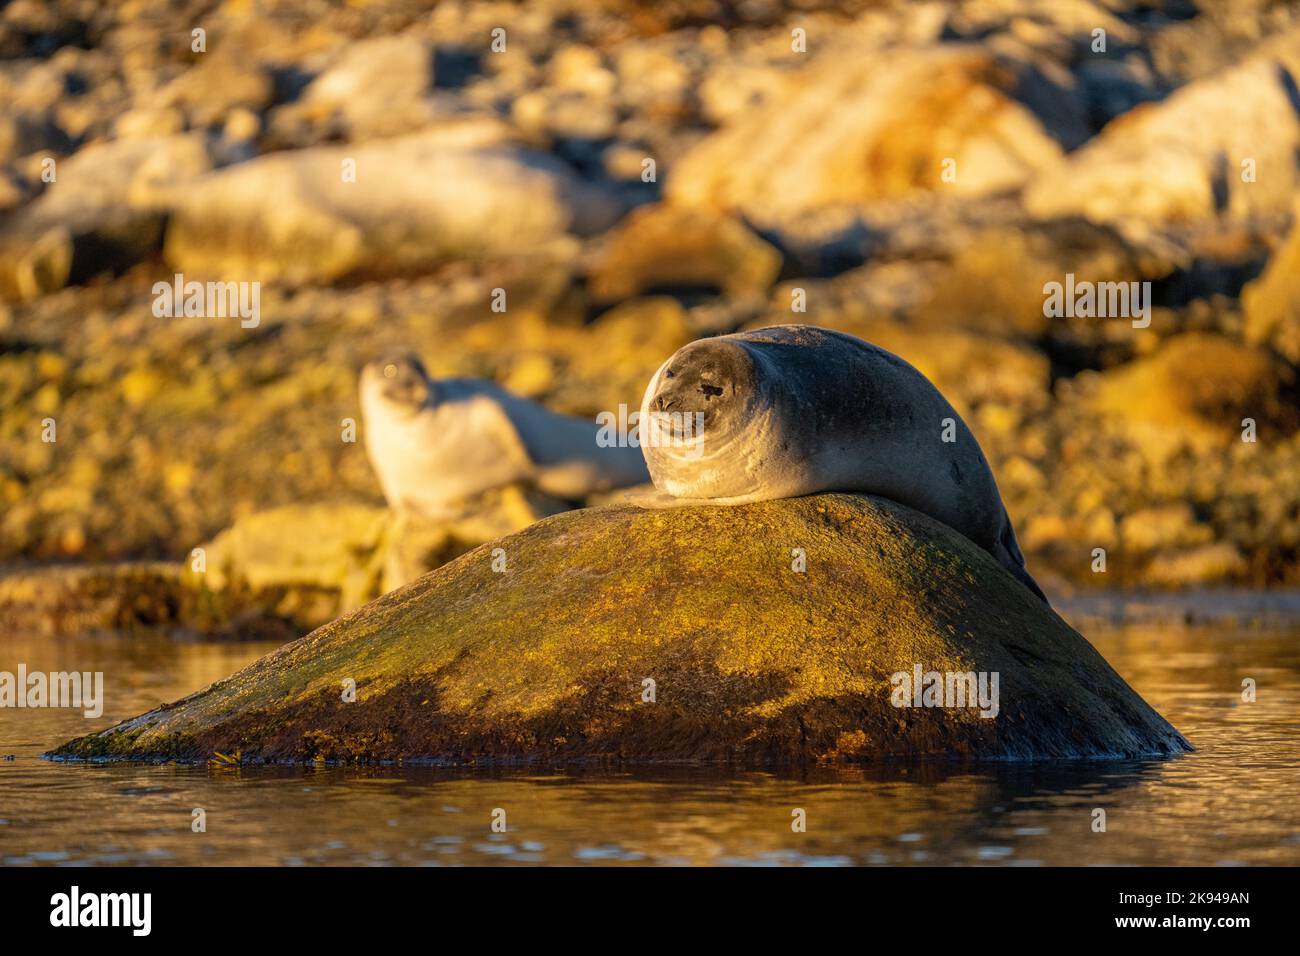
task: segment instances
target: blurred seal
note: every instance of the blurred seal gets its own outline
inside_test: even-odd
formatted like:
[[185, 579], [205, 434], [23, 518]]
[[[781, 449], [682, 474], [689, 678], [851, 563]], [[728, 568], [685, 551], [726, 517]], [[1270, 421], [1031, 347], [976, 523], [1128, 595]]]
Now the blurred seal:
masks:
[[890, 352], [846, 334], [810, 326], [779, 326], [696, 341], [678, 350], [657, 371], [647, 387], [640, 412], [640, 442], [655, 488], [675, 501], [658, 499], [659, 506], [705, 501], [727, 505], [833, 491], [870, 493], [901, 503], [941, 521], [977, 544], [1042, 599], [1043, 593], [1028, 572], [993, 474], [976, 440], [954, 409], [920, 372]]
[[361, 370], [360, 389], [366, 449], [390, 507], [436, 519], [450, 513], [457, 501], [493, 488], [518, 482], [530, 483], [546, 494], [569, 500], [650, 480], [645, 463], [637, 447], [599, 447], [597, 424], [558, 414], [485, 381], [472, 379], [431, 379], [417, 356], [401, 353], [370, 362]]

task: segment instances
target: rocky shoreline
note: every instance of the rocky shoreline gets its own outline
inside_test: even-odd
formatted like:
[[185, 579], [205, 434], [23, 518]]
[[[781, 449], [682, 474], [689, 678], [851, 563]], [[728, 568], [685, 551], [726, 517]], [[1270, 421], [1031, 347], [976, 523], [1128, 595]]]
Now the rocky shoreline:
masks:
[[[635, 405], [661, 359], [697, 336], [798, 320], [845, 330], [895, 351], [930, 376], [968, 421], [987, 453], [1035, 576], [1056, 588], [1293, 587], [1300, 576], [1300, 456], [1295, 215], [1300, 19], [1290, 3], [1009, 5], [964, 3], [780, 5], [498, 4], [379, 2], [343, 9], [286, 3], [11, 2], [0, 17], [0, 555], [6, 566], [168, 561], [188, 569], [195, 549], [242, 540], [259, 524], [287, 540], [321, 541], [271, 574], [304, 592], [326, 581], [319, 602], [254, 598], [254, 611], [310, 627], [383, 589], [371, 535], [381, 497], [360, 445], [340, 437], [358, 414], [355, 381], [360, 362], [393, 345], [416, 347], [434, 374], [481, 375], [560, 411], [587, 416]], [[262, 284], [258, 322], [154, 314], [153, 286], [176, 276]], [[1043, 287], [1065, 280], [1151, 283], [1148, 326], [1124, 317], [1045, 314]], [[427, 529], [407, 574], [521, 527], [487, 510], [464, 527]], [[247, 609], [224, 578], [206, 585], [229, 608]], [[269, 579], [254, 558], [235, 554], [236, 577]], [[584, 502], [531, 502], [519, 514], [534, 518]], [[41, 441], [46, 419], [58, 422], [58, 442]], [[155, 604], [175, 600], [160, 577]]]

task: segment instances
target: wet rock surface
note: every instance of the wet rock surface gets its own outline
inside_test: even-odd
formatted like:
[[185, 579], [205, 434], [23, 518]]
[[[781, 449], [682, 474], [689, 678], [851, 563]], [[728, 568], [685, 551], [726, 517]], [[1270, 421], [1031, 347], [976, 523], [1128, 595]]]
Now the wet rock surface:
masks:
[[[204, 760], [216, 753], [243, 762], [430, 760], [449, 763], [686, 762], [776, 764], [867, 761], [890, 758], [989, 759], [1112, 758], [1178, 754], [1187, 742], [1126, 685], [1084, 639], [976, 546], [939, 523], [888, 501], [859, 496], [826, 495], [743, 506], [655, 510], [613, 505], [560, 514], [470, 553], [281, 649], [195, 695], [60, 747], [53, 755], [71, 759]], [[997, 672], [997, 706], [895, 707], [899, 675], [919, 667], [925, 672]], [[804, 571], [790, 562], [793, 547], [807, 554]]]

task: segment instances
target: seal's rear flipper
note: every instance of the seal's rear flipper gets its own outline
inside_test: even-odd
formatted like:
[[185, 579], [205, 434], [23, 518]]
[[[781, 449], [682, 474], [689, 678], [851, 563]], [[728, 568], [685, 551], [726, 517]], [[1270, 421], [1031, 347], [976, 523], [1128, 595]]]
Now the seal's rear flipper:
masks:
[[1002, 531], [998, 544], [993, 553], [1000, 563], [1018, 580], [1050, 607], [1050, 603], [1041, 589], [1026, 569], [1023, 554], [1018, 544], [1013, 527], [1008, 516], [1004, 515]]
[[1015, 577], [1046, 604], [1050, 607], [1050, 603], [1041, 589], [1033, 578], [1022, 565], [1012, 565], [1007, 568]]

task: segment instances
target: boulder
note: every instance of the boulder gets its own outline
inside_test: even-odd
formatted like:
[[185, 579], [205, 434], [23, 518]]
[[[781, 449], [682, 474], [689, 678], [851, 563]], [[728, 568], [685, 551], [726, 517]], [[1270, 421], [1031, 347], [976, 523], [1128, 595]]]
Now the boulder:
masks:
[[635, 210], [608, 235], [588, 277], [591, 298], [598, 304], [618, 302], [655, 289], [711, 288], [735, 298], [764, 294], [779, 274], [782, 261], [780, 253], [736, 219], [706, 210], [681, 209], [655, 204]]
[[1295, 384], [1295, 372], [1264, 350], [1243, 345], [1210, 333], [1186, 333], [1163, 342], [1154, 354], [1101, 373], [1092, 405], [1131, 438], [1158, 458], [1161, 452], [1190, 445], [1203, 451], [1228, 446], [1241, 441], [1245, 419], [1254, 420], [1259, 440], [1273, 441], [1292, 434], [1300, 424], [1296, 407], [1289, 396]]
[[[791, 78], [786, 89], [759, 108], [747, 112], [703, 140], [674, 165], [666, 187], [671, 202], [739, 210], [763, 226], [830, 204], [856, 203], [944, 189], [966, 197], [1017, 189], [1039, 170], [1059, 162], [1063, 151], [1030, 110], [1013, 97], [1019, 80], [1014, 69], [984, 50], [956, 44], [917, 50], [901, 50], [873, 56], [830, 57], [815, 62]], [[955, 180], [943, 180], [944, 160], [955, 160]]]
[[165, 256], [176, 269], [204, 276], [297, 283], [330, 281], [353, 274], [389, 275], [420, 270], [449, 259], [531, 253], [572, 233], [598, 232], [611, 224], [621, 209], [606, 193], [581, 181], [562, 161], [504, 143], [480, 145], [453, 132], [437, 131], [357, 146], [319, 147], [266, 155], [201, 179], [178, 209], [166, 235]]
[[566, 509], [566, 505], [518, 485], [490, 490], [464, 503], [460, 510], [445, 521], [431, 522], [364, 503], [343, 501], [291, 505], [258, 512], [240, 519], [201, 548], [202, 564], [196, 564], [194, 552], [187, 563], [186, 584], [206, 598], [202, 605], [219, 625], [255, 612], [288, 620], [303, 630], [320, 625], [406, 583], [477, 546]]
[[35, 201], [17, 210], [0, 223], [0, 298], [32, 299], [107, 271], [119, 271], [154, 253], [161, 247], [164, 220], [186, 185], [212, 169], [212, 157], [205, 137], [193, 135], [150, 137], [90, 144], [55, 166], [55, 179]]
[[930, 297], [910, 315], [913, 323], [930, 328], [961, 327], [990, 334], [1018, 334], [1033, 337], [1048, 336], [1061, 342], [1093, 347], [1114, 337], [1128, 338], [1132, 328], [1129, 321], [1106, 322], [1091, 318], [1050, 318], [1046, 315], [1044, 287], [1049, 282], [1065, 283], [1068, 274], [1093, 282], [1135, 282], [1168, 274], [1172, 265], [1144, 249], [1131, 246], [1116, 231], [1079, 220], [1064, 220], [1031, 223], [999, 224], [976, 228], [952, 238], [961, 240], [931, 280]]
[[[1105, 322], [1092, 318], [1048, 317], [1044, 289], [1048, 282], [1064, 283], [1071, 274], [1084, 281], [1128, 282], [1161, 279], [1174, 269], [1166, 250], [1129, 243], [1116, 230], [1077, 219], [1025, 222], [1013, 205], [1000, 202], [978, 211], [970, 205], [959, 211], [950, 204], [930, 203], [930, 215], [910, 219], [884, 215], [880, 206], [862, 223], [874, 247], [863, 265], [837, 272], [832, 278], [816, 279], [805, 273], [784, 283], [772, 298], [773, 308], [789, 316], [794, 288], [805, 289], [808, 320], [825, 325], [854, 313], [888, 316], [927, 331], [965, 330], [989, 336], [1052, 340], [1065, 351], [1105, 349], [1115, 343], [1131, 342], [1133, 331], [1130, 321]], [[781, 232], [781, 241], [806, 239]]]
[[[925, 757], [968, 759], [1130, 758], [1183, 753], [1191, 746], [1117, 675], [1087, 641], [966, 538], [927, 517], [879, 498], [832, 494], [740, 506], [645, 510], [624, 503], [562, 514], [477, 549], [189, 697], [59, 747], [53, 757], [202, 760], [217, 752], [247, 762], [430, 760], [447, 763], [708, 762], [781, 764]], [[894, 706], [898, 679], [922, 671], [998, 674], [996, 717], [967, 706]]]
[[1288, 237], [1270, 258], [1264, 272], [1244, 288], [1242, 298], [1246, 339], [1252, 343], [1269, 345], [1294, 365], [1300, 365], [1300, 204]]
[[1037, 216], [1082, 215], [1099, 222], [1129, 223], [1156, 227], [1221, 219], [1241, 221], [1272, 214], [1289, 206], [1300, 182], [1295, 156], [1300, 147], [1300, 100], [1295, 77], [1300, 74], [1300, 27], [1294, 27], [1264, 44], [1244, 63], [1189, 84], [1158, 103], [1142, 104], [1108, 124], [1101, 134], [1058, 166], [1038, 177], [1025, 193], [1026, 207]]
[[154, 109], [175, 109], [183, 112], [191, 129], [220, 124], [235, 110], [248, 110], [259, 114], [274, 101], [274, 84], [272, 71], [248, 55], [248, 48], [232, 44], [198, 57], [195, 63], [151, 97], [148, 106]]
[[340, 502], [293, 505], [258, 512], [243, 518], [194, 551], [186, 563], [186, 580], [193, 589], [206, 594], [217, 618], [229, 618], [237, 607], [257, 606], [267, 613], [297, 621], [304, 629], [322, 624], [344, 611], [354, 609], [379, 594], [383, 563], [382, 548], [390, 521], [386, 509], [358, 503]]
[[369, 138], [405, 134], [429, 124], [437, 114], [430, 96], [434, 85], [434, 50], [427, 42], [413, 35], [369, 37], [345, 45], [335, 61], [308, 85], [299, 100], [276, 109], [272, 123], [281, 134], [302, 124], [356, 143]]

